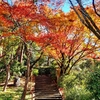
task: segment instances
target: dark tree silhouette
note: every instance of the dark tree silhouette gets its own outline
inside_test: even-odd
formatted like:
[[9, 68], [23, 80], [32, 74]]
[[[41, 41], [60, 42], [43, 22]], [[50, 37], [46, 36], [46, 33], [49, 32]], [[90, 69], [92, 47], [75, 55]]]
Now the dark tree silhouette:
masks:
[[[82, 23], [90, 30], [91, 30], [91, 33], [92, 31], [99, 40], [100, 38], [100, 30], [94, 21], [91, 16], [86, 10], [84, 6], [84, 4], [82, 4], [82, 0], [76, 0], [77, 3], [79, 7], [79, 9], [78, 9], [74, 6], [77, 6], [75, 4], [75, 0], [69, 0], [70, 3], [73, 9], [79, 18]], [[96, 15], [100, 17], [99, 10], [100, 9], [99, 4], [100, 4], [99, 0], [95, 1], [97, 0], [92, 0], [93, 9], [94, 9]], [[81, 12], [81, 16], [80, 14]]]

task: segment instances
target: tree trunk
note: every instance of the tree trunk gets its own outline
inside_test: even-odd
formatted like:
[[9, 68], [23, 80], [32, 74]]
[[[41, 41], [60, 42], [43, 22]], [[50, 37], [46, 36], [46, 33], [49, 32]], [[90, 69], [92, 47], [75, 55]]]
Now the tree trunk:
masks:
[[29, 78], [27, 76], [26, 79], [24, 88], [21, 98], [21, 100], [25, 100], [26, 95], [27, 91], [27, 87], [29, 80]]
[[26, 79], [24, 88], [21, 98], [21, 100], [25, 100], [26, 95], [27, 91], [27, 87], [30, 77], [30, 54], [28, 50], [27, 53], [27, 68]]
[[61, 75], [61, 70], [58, 66], [56, 69], [56, 73], [57, 81], [57, 83]]
[[60, 68], [61, 69], [60, 74], [61, 77], [63, 74], [63, 70], [64, 69]]
[[6, 90], [8, 83], [8, 82], [10, 78], [10, 65], [9, 63], [6, 67], [6, 79], [5, 84], [3, 90], [3, 91], [7, 91]]
[[23, 44], [21, 48], [20, 58], [20, 62], [22, 65], [23, 57], [24, 47]]
[[47, 62], [47, 66], [51, 65], [50, 64], [50, 57], [48, 57]]

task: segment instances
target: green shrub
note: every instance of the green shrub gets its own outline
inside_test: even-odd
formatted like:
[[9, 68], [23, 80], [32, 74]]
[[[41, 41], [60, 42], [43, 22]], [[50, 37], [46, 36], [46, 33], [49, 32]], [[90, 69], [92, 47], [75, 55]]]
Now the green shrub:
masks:
[[85, 75], [83, 75], [82, 71], [80, 74], [78, 71], [76, 75], [76, 72], [74, 72], [69, 75], [67, 75], [63, 77], [61, 82], [60, 82], [62, 85], [65, 91], [64, 95], [65, 93], [65, 100], [91, 100], [91, 95], [90, 91], [86, 90], [85, 86], [85, 82], [86, 78]]
[[100, 67], [96, 67], [98, 68], [95, 68], [93, 72], [90, 72], [89, 76], [88, 76], [86, 84], [87, 90], [89, 90], [92, 94], [93, 99], [96, 100], [100, 100]]
[[6, 73], [6, 67], [3, 60], [0, 60], [0, 82], [4, 82]]
[[26, 67], [22, 62], [22, 64], [16, 60], [12, 63], [11, 68], [11, 75], [16, 76], [14, 75], [21, 76], [22, 76], [22, 74], [26, 71]]
[[91, 95], [89, 91], [88, 91], [84, 88], [74, 88], [76, 87], [72, 88], [68, 91], [66, 93], [66, 100], [91, 100]]
[[55, 81], [56, 77], [56, 69], [54, 67], [50, 67], [50, 74], [53, 80], [54, 79]]
[[58, 84], [59, 86], [64, 88], [64, 93], [65, 99], [63, 100], [100, 100], [100, 62], [95, 61], [94, 64], [95, 64], [95, 68], [94, 66], [90, 60], [86, 60], [88, 61], [82, 61], [84, 62], [80, 63], [81, 64], [74, 67], [74, 68], [69, 75], [66, 75], [62, 76], [58, 82]]
[[39, 70], [37, 69], [33, 69], [32, 73], [34, 74], [32, 75], [38, 76], [39, 72]]
[[4, 70], [3, 72], [0, 73], [0, 83], [5, 81], [6, 74]]

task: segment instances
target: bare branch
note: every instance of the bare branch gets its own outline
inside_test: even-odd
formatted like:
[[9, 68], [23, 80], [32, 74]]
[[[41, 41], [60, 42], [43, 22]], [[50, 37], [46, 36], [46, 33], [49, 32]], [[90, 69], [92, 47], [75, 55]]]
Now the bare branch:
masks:
[[92, 4], [95, 12], [100, 18], [100, 14], [97, 12], [95, 4], [95, 0], [92, 0]]

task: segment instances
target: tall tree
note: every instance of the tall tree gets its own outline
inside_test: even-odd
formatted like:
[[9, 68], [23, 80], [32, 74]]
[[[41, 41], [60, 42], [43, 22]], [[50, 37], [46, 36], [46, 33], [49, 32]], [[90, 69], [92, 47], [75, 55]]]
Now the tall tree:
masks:
[[[25, 100], [25, 96], [27, 91], [27, 87], [30, 75], [30, 71], [36, 63], [41, 57], [43, 53], [41, 51], [41, 47], [39, 51], [40, 53], [40, 54], [31, 64], [32, 50], [36, 50], [31, 48], [34, 45], [32, 45], [35, 40], [31, 42], [27, 40], [27, 36], [32, 36], [30, 35], [37, 36], [43, 31], [43, 27], [45, 24], [48, 28], [51, 27], [51, 26], [48, 19], [44, 14], [40, 12], [39, 8], [31, 1], [28, 1], [24, 2], [17, 2], [12, 6], [5, 2], [0, 2], [0, 35], [1, 39], [0, 41], [5, 40], [6, 40], [7, 37], [11, 42], [14, 38], [13, 37], [20, 40], [20, 44], [16, 44], [17, 46], [15, 53], [18, 56], [20, 56], [20, 61], [22, 60], [23, 52], [26, 56], [27, 68], [27, 73], [26, 77], [25, 86], [22, 96], [21, 100]], [[8, 82], [7, 80], [6, 84]], [[10, 59], [12, 60], [11, 57]], [[7, 71], [8, 73], [8, 68]], [[33, 38], [35, 39], [35, 37]], [[43, 9], [42, 10], [43, 12]], [[3, 49], [3, 46], [2, 47]]]
[[[75, 65], [76, 64], [80, 61], [87, 58], [88, 60], [88, 57], [91, 57], [95, 59], [99, 53], [99, 51], [98, 51], [100, 47], [100, 45], [98, 45], [100, 41], [97, 41], [99, 40], [93, 38], [93, 36], [89, 36], [91, 37], [85, 39], [83, 35], [79, 35], [79, 32], [78, 34], [74, 34], [74, 36], [70, 34], [70, 35], [68, 34], [60, 33], [56, 34], [58, 33], [53, 34], [51, 33], [40, 37], [39, 40], [40, 38], [39, 44], [43, 46], [43, 50], [45, 53], [47, 55], [54, 58], [56, 61], [61, 70], [61, 75], [68, 74]], [[71, 36], [71, 40], [69, 37]], [[44, 48], [46, 46], [48, 47]], [[86, 42], [87, 40], [87, 44]]]
[[[99, 43], [100, 41], [85, 27], [81, 24], [76, 15], [73, 11], [69, 12], [68, 14], [64, 14], [64, 13], [60, 11], [60, 12], [55, 15], [51, 17], [49, 15], [50, 21], [55, 27], [52, 29], [49, 28], [48, 33], [44, 33], [39, 35], [35, 41], [41, 46], [42, 46], [44, 52], [48, 55], [53, 57], [57, 62], [57, 63], [61, 69], [61, 75], [66, 73], [68, 74], [75, 64], [79, 62], [81, 60], [86, 58], [84, 57], [88, 57], [90, 56], [95, 58], [96, 56], [95, 52], [98, 51], [99, 53], [99, 47], [100, 47]], [[34, 41], [34, 36], [31, 36], [27, 38]]]
[[[73, 0], [69, 0], [70, 3], [73, 9], [79, 18], [82, 23], [90, 30], [92, 31], [90, 32], [93, 32], [99, 40], [100, 38], [100, 29], [95, 21], [96, 20], [92, 18], [93, 15], [100, 19], [100, 12], [99, 14], [100, 6], [99, 8], [100, 3], [99, 0], [97, 0], [95, 3], [95, 0], [92, 1], [92, 5], [94, 6], [90, 6], [84, 7], [84, 3], [83, 2], [85, 1], [80, 0], [76, 0], [77, 4], [79, 5], [76, 7], [77, 6], [73, 4], [75, 4]], [[89, 9], [93, 12], [91, 13], [88, 12]]]

